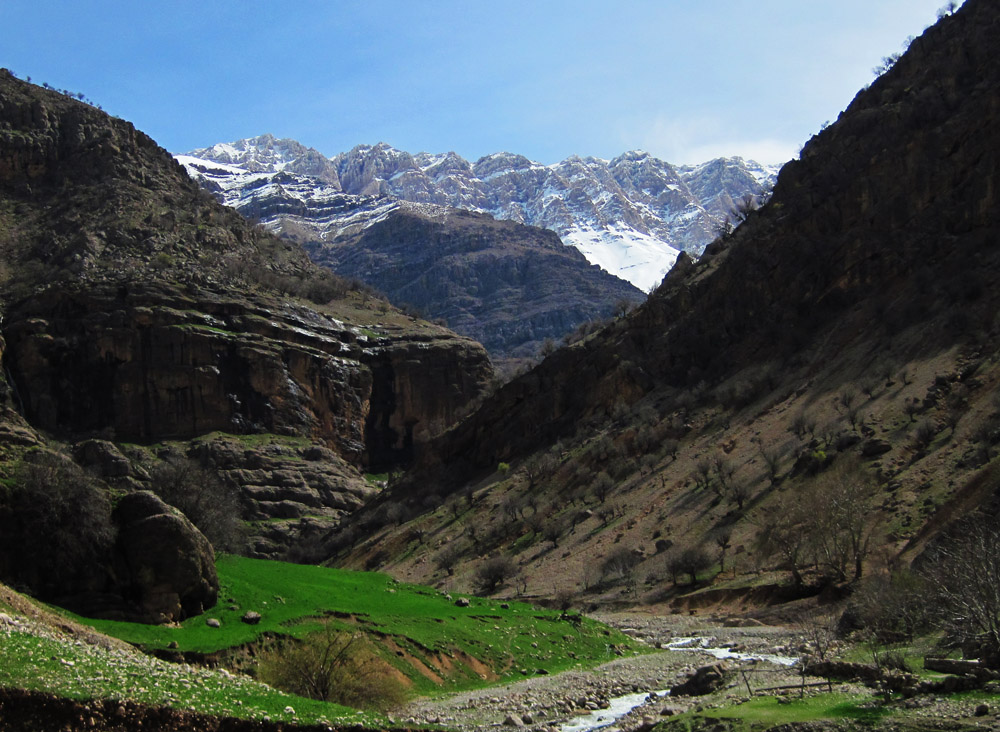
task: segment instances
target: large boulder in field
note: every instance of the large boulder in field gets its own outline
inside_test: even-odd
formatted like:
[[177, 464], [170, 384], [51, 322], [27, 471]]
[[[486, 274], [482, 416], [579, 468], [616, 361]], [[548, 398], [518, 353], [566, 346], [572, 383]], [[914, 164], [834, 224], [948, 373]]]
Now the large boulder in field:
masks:
[[125, 590], [150, 622], [173, 622], [198, 614], [216, 604], [219, 586], [214, 564], [214, 552], [210, 543], [186, 517], [149, 491], [139, 491], [123, 496], [113, 514], [119, 526], [119, 549], [127, 570], [128, 580]]

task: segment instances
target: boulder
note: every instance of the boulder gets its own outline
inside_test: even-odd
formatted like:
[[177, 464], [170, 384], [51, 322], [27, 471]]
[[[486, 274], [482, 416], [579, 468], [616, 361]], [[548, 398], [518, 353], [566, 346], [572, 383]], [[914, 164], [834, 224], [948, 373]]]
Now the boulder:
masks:
[[884, 454], [892, 449], [891, 444], [886, 440], [878, 438], [873, 438], [863, 441], [860, 450], [863, 457], [875, 457]]
[[708, 694], [721, 688], [726, 682], [727, 667], [723, 664], [714, 664], [701, 667], [688, 676], [684, 682], [670, 689], [670, 696], [699, 696]]
[[106, 440], [90, 439], [79, 443], [73, 447], [73, 455], [76, 462], [85, 467], [93, 469], [98, 475], [104, 478], [114, 478], [127, 477], [131, 472], [131, 463], [119, 450], [114, 444]]
[[255, 611], [247, 611], [241, 618], [242, 622], [250, 625], [254, 625], [259, 624], [262, 618], [261, 614]]
[[138, 491], [122, 497], [113, 517], [119, 526], [118, 550], [127, 569], [128, 580], [126, 590], [148, 620], [155, 622], [174, 622], [198, 614], [216, 604], [219, 586], [214, 564], [214, 553], [210, 543], [187, 518], [149, 491]]

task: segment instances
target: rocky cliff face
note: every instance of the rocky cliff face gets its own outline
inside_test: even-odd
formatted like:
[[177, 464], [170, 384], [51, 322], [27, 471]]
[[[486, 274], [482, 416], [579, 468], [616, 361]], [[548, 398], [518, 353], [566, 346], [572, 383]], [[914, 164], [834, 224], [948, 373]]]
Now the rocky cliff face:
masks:
[[565, 243], [578, 248], [590, 262], [646, 291], [658, 284], [681, 250], [699, 254], [731, 213], [735, 202], [748, 195], [758, 196], [773, 183], [777, 169], [737, 158], [721, 158], [696, 166], [675, 166], [636, 150], [609, 161], [575, 156], [545, 167], [517, 154], [497, 153], [470, 163], [454, 153], [412, 155], [381, 143], [374, 146], [360, 145], [323, 163], [321, 154], [296, 142], [267, 136], [220, 144], [178, 156], [194, 177], [228, 204], [278, 230], [291, 229], [321, 244], [334, 238], [376, 199], [383, 205], [396, 200], [488, 213], [496, 218], [554, 230]]
[[[995, 180], [1000, 164], [1000, 67], [997, 43], [1000, 15], [995, 2], [967, 0], [962, 9], [923, 33], [894, 67], [857, 96], [839, 120], [807, 143], [800, 158], [782, 168], [771, 201], [729, 236], [708, 247], [697, 264], [684, 255], [659, 289], [637, 310], [582, 343], [558, 351], [529, 373], [507, 385], [426, 454], [428, 460], [384, 500], [405, 502], [419, 488], [442, 496], [458, 490], [452, 512], [473, 508], [461, 535], [431, 514], [354, 552], [369, 559], [417, 529], [431, 546], [458, 542], [470, 558], [496, 551], [513, 553], [545, 594], [571, 569], [577, 573], [566, 589], [597, 583], [592, 571], [623, 546], [634, 546], [638, 574], [663, 571], [656, 553], [674, 546], [713, 550], [715, 532], [724, 531], [753, 566], [774, 566], [783, 560], [758, 552], [760, 533], [787, 515], [797, 500], [818, 502], [826, 469], [857, 470], [871, 486], [869, 518], [886, 531], [884, 551], [908, 553], [955, 516], [993, 500], [1000, 372], [997, 368], [1000, 210]], [[437, 576], [432, 556], [400, 562], [400, 569], [427, 579]], [[502, 514], [504, 505], [514, 507], [495, 530], [480, 532], [483, 516]], [[518, 505], [552, 524], [519, 518]], [[496, 472], [499, 462], [510, 464], [510, 474]], [[809, 535], [800, 523], [791, 535]]]
[[[5, 324], [8, 369], [28, 419], [41, 428], [62, 435], [101, 433], [126, 441], [150, 442], [165, 439], [186, 439], [214, 431], [302, 435], [328, 445], [355, 466], [390, 464], [455, 421], [489, 376], [489, 362], [478, 345], [453, 338], [435, 328], [399, 334], [352, 327], [326, 313], [280, 301], [257, 302], [222, 290], [199, 289], [194, 299], [167, 286], [144, 288], [137, 282], [123, 292], [117, 287], [47, 291], [9, 309]], [[431, 383], [422, 375], [425, 368], [439, 375], [438, 383]]]
[[[397, 409], [419, 404], [427, 414], [401, 413], [398, 420], [422, 425], [417, 434], [429, 434], [459, 413], [489, 378], [489, 363], [481, 349], [440, 329], [370, 307], [356, 310], [347, 286], [313, 267], [301, 250], [254, 229], [204, 196], [169, 156], [126, 123], [112, 120], [85, 105], [39, 91], [8, 76], [4, 81], [2, 115], [5, 233], [2, 243], [8, 266], [5, 305], [6, 358], [27, 415], [46, 429], [70, 434], [111, 429], [123, 439], [146, 440], [192, 436], [216, 429], [304, 434], [326, 442], [359, 466], [365, 459], [366, 425], [385, 422], [389, 416], [372, 414], [371, 402], [390, 403], [380, 392], [396, 393], [406, 382], [398, 372], [390, 383], [373, 378], [372, 369], [390, 361], [405, 375], [405, 364], [395, 354], [417, 349], [429, 367], [441, 356], [440, 369], [457, 378], [454, 388], [432, 398], [396, 398]], [[336, 309], [274, 296], [284, 290], [325, 302], [337, 299], [358, 317], [348, 323]]]
[[[312, 264], [302, 249], [253, 227], [202, 192], [168, 154], [126, 122], [112, 119], [90, 106], [22, 82], [5, 72], [0, 73], [0, 242], [6, 406], [13, 436], [27, 424], [70, 443], [91, 437], [142, 443], [190, 439], [212, 432], [295, 436], [343, 461], [343, 490], [320, 490], [327, 477], [314, 470], [299, 474], [313, 499], [301, 503], [302, 519], [312, 510], [322, 519], [340, 515], [367, 493], [360, 470], [397, 465], [464, 414], [486, 387], [493, 371], [483, 347], [442, 328], [408, 318]], [[273, 481], [230, 481], [245, 490], [245, 518], [267, 518], [288, 508], [249, 491]], [[128, 577], [159, 572], [156, 567], [125, 571], [110, 569], [86, 589], [131, 597]], [[97, 477], [125, 491], [157, 486], [125, 464], [125, 473]], [[151, 592], [172, 608], [171, 589], [153, 578], [135, 602], [149, 616]], [[1, 471], [10, 478], [32, 445], [23, 443], [5, 455]], [[169, 616], [191, 612], [184, 589]], [[182, 533], [172, 529], [163, 535], [180, 539]]]

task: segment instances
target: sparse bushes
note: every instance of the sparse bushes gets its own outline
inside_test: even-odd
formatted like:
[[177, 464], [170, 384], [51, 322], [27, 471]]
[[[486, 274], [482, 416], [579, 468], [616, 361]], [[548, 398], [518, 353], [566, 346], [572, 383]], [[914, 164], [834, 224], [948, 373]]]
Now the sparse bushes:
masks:
[[817, 428], [817, 423], [816, 419], [805, 411], [801, 411], [794, 416], [791, 422], [789, 429], [798, 437], [803, 440], [807, 434], [814, 435]]
[[262, 681], [282, 690], [322, 701], [338, 703], [349, 707], [387, 711], [402, 704], [406, 697], [405, 688], [390, 665], [378, 656], [367, 639], [361, 634], [353, 634], [338, 630], [327, 621], [322, 630], [307, 637], [301, 641], [287, 640], [276, 642], [262, 652], [258, 667], [258, 675]]
[[316, 304], [326, 304], [332, 300], [344, 298], [348, 292], [355, 291], [371, 294], [371, 289], [356, 280], [347, 280], [322, 267], [309, 268], [296, 274], [286, 273], [263, 264], [236, 259], [226, 259], [223, 266], [223, 274], [232, 284], [255, 285], [290, 296], [304, 298]]
[[577, 326], [575, 330], [563, 337], [563, 341], [565, 345], [571, 345], [580, 341], [604, 327], [609, 321], [602, 320], [598, 319], [584, 322]]

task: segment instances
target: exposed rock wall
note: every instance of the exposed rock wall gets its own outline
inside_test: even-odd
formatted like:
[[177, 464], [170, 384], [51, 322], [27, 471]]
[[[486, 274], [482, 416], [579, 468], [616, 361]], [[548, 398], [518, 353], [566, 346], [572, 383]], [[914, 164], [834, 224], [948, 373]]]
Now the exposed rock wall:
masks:
[[[375, 339], [321, 314], [276, 303], [253, 303], [203, 291], [194, 302], [168, 292], [131, 292], [120, 297], [105, 292], [51, 291], [11, 309], [3, 325], [8, 343], [6, 362], [30, 421], [58, 434], [105, 433], [121, 440], [146, 442], [164, 439], [185, 439], [212, 431], [297, 433], [326, 443], [356, 466], [370, 462], [369, 443], [380, 461], [403, 456], [401, 438], [406, 433], [409, 451], [454, 422], [489, 379], [489, 362], [479, 345], [434, 330], [422, 335]], [[372, 402], [379, 405], [377, 415], [370, 415]], [[386, 452], [381, 446], [392, 445], [397, 452]]]
[[[189, 450], [241, 491], [246, 520], [335, 521], [369, 494], [360, 470], [406, 457], [461, 416], [488, 385], [493, 372], [484, 348], [447, 330], [368, 303], [346, 283], [311, 263], [302, 249], [254, 227], [201, 191], [169, 154], [129, 124], [64, 95], [22, 82], [0, 69], [0, 345], [4, 369], [0, 382], [0, 475], [17, 489], [0, 497], [0, 576], [89, 612], [146, 620], [179, 620], [216, 602], [211, 545], [192, 524], [142, 489], [158, 487], [128, 447], [110, 441], [147, 443], [195, 438], [215, 431], [301, 437], [302, 453], [256, 460], [253, 449], [226, 463], [226, 448]], [[54, 450], [53, 464], [74, 480], [21, 479], [29, 448], [46, 445], [49, 434], [76, 445], [75, 456], [85, 471]], [[67, 486], [89, 506], [89, 527], [46, 493]], [[309, 528], [298, 526], [260, 543], [260, 555], [281, 553]], [[12, 532], [30, 517], [45, 528], [25, 538]], [[122, 499], [113, 523], [108, 498], [111, 486]], [[79, 544], [88, 552], [64, 550]], [[411, 441], [403, 451], [401, 433]]]

